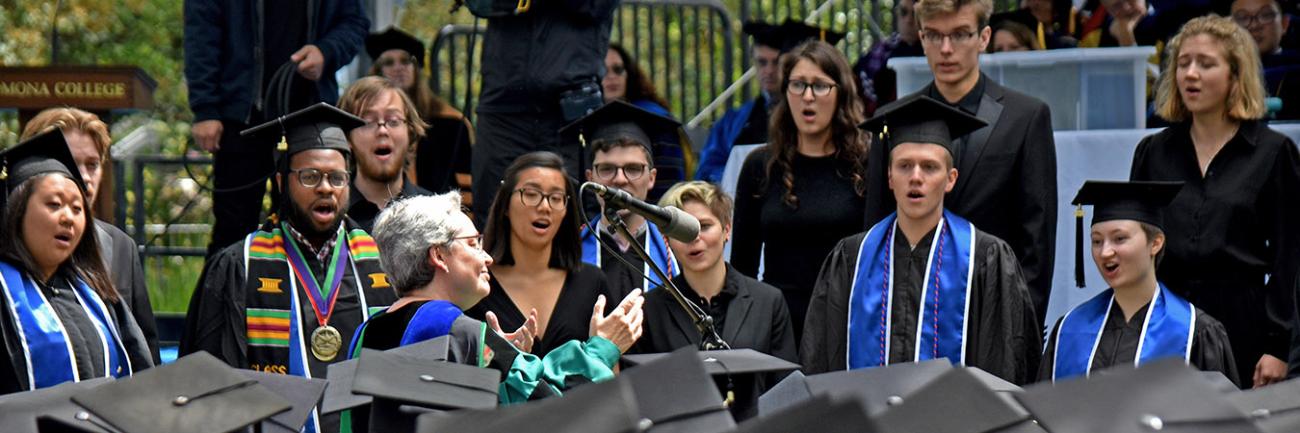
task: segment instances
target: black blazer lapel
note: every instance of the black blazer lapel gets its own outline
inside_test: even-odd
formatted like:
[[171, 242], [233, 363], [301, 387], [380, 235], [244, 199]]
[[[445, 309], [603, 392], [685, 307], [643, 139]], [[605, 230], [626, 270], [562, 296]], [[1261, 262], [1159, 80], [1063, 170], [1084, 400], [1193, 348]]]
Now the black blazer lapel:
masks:
[[[741, 285], [737, 284], [738, 293], [727, 308], [727, 312], [721, 337], [734, 348], [738, 340], [739, 334], [743, 329], [748, 314], [753, 304], [753, 300], [750, 291]], [[730, 280], [728, 284], [734, 284]]]
[[[696, 327], [687, 314], [675, 300], [674, 300], [666, 306], [669, 311], [669, 315], [673, 323], [682, 337], [693, 346], [698, 346], [699, 342], [702, 340]], [[688, 287], [681, 290], [691, 290]], [[667, 290], [664, 287], [657, 290]]]
[[972, 181], [968, 174], [973, 173], [984, 150], [987, 146], [991, 133], [997, 126], [997, 122], [1004, 108], [1000, 101], [1002, 96], [1001, 87], [990, 79], [986, 84], [984, 93], [976, 116], [988, 123], [987, 127], [981, 128], [962, 138], [964, 147], [961, 151], [961, 160], [956, 162], [959, 174], [959, 181], [949, 196], [958, 197]]

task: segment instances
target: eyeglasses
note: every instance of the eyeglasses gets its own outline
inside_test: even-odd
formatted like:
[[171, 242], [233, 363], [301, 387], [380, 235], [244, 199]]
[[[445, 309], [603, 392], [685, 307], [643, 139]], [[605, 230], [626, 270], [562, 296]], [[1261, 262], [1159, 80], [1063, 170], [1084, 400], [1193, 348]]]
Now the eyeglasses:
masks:
[[792, 80], [787, 83], [787, 90], [790, 94], [798, 96], [803, 96], [808, 89], [812, 89], [814, 96], [827, 96], [833, 88], [837, 87], [835, 84], [816, 82], [811, 83], [797, 80]]
[[625, 74], [627, 71], [624, 65], [614, 65], [608, 68], [609, 73], [613, 75], [617, 75], [621, 76]]
[[479, 234], [455, 237], [450, 239], [447, 244], [449, 246], [457, 240], [466, 240], [465, 245], [470, 248], [482, 252], [483, 250], [483, 234], [479, 233]]
[[407, 120], [403, 118], [394, 117], [380, 121], [379, 119], [366, 120], [364, 125], [356, 129], [358, 129], [369, 132], [377, 131], [380, 126], [386, 127], [389, 131], [394, 130], [406, 124]]
[[326, 173], [314, 168], [306, 168], [304, 169], [290, 170], [290, 172], [296, 174], [301, 185], [308, 188], [315, 188], [321, 184], [322, 179], [328, 178], [328, 184], [335, 188], [342, 188], [348, 185], [349, 175], [346, 171], [335, 171]]
[[647, 171], [647, 165], [638, 163], [629, 164], [621, 166], [613, 164], [602, 163], [593, 165], [593, 171], [597, 178], [604, 180], [611, 180], [615, 178], [620, 170], [628, 180], [636, 180], [642, 177]]
[[544, 197], [552, 209], [556, 209], [564, 207], [567, 203], [568, 196], [564, 193], [558, 192], [548, 194], [533, 188], [520, 188], [515, 191], [520, 195], [521, 203], [527, 206], [531, 206], [535, 207], [540, 206]]
[[955, 45], [959, 45], [967, 43], [973, 40], [977, 34], [976, 32], [965, 31], [961, 31], [950, 33], [942, 33], [936, 31], [926, 30], [920, 36], [923, 43], [934, 46], [938, 46], [942, 44], [945, 39], [949, 39]]
[[394, 66], [395, 64], [399, 64], [402, 66], [407, 66], [411, 65], [415, 63], [415, 58], [412, 54], [411, 56], [399, 57], [396, 58], [392, 57], [386, 58], [378, 62], [379, 65], [384, 68]]
[[1237, 13], [1233, 14], [1232, 18], [1234, 22], [1243, 27], [1250, 27], [1257, 23], [1264, 24], [1273, 22], [1277, 19], [1279, 15], [1277, 11], [1270, 9], [1264, 10], [1254, 15], [1248, 15], [1244, 13]]

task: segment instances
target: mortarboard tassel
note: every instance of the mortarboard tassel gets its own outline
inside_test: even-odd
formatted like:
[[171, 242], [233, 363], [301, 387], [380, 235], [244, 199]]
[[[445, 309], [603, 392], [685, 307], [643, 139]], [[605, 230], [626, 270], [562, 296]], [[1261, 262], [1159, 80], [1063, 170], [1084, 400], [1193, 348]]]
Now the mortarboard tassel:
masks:
[[1083, 267], [1083, 251], [1084, 247], [1083, 234], [1083, 227], [1084, 211], [1082, 205], [1077, 205], [1076, 209], [1074, 213], [1076, 222], [1075, 229], [1075, 272], [1076, 286], [1080, 288], [1085, 287], [1085, 281]]
[[277, 145], [277, 151], [282, 153], [288, 151], [288, 145], [286, 137], [282, 135], [281, 139]]

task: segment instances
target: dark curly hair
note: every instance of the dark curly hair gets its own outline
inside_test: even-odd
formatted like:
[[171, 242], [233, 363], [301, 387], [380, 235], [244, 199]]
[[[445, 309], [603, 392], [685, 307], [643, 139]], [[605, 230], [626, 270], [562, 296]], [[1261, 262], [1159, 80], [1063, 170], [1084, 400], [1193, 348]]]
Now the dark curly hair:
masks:
[[649, 100], [668, 110], [668, 103], [665, 98], [659, 95], [650, 79], [624, 47], [617, 43], [610, 42], [609, 49], [617, 53], [623, 61], [627, 80], [626, 91], [624, 99], [629, 102], [641, 100]]
[[[863, 121], [863, 105], [858, 95], [856, 80], [851, 69], [842, 53], [824, 41], [814, 40], [803, 43], [781, 57], [782, 89], [786, 89], [791, 71], [800, 60], [808, 60], [832, 78], [838, 90], [836, 94], [836, 110], [831, 119], [831, 139], [835, 149], [833, 157], [843, 163], [837, 173], [840, 177], [852, 180], [857, 196], [863, 196], [865, 189], [865, 180], [863, 176], [871, 137], [857, 126]], [[798, 208], [798, 198], [793, 194], [794, 176], [792, 165], [798, 146], [798, 132], [786, 93], [782, 90], [770, 117], [768, 150], [769, 154], [765, 166], [765, 179], [759, 191], [765, 191], [774, 174], [779, 172], [784, 189], [783, 202], [792, 208]]]

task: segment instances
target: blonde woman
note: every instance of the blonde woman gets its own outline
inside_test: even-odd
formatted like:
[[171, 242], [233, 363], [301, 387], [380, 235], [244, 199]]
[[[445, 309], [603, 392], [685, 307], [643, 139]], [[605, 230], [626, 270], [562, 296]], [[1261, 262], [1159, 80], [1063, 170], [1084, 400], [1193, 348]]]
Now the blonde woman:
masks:
[[1267, 127], [1261, 119], [1265, 115], [1264, 94], [1257, 49], [1248, 33], [1226, 17], [1210, 16], [1190, 20], [1170, 42], [1157, 92], [1157, 114], [1174, 125], [1142, 140], [1134, 154], [1131, 181], [1183, 181], [1187, 184], [1163, 211], [1168, 251], [1157, 277], [1174, 291], [1223, 322], [1233, 346], [1241, 386], [1260, 386], [1285, 379], [1290, 338], [1288, 328], [1294, 310], [1292, 294], [1300, 252], [1300, 232], [1289, 226], [1300, 220], [1300, 154], [1291, 140]]

